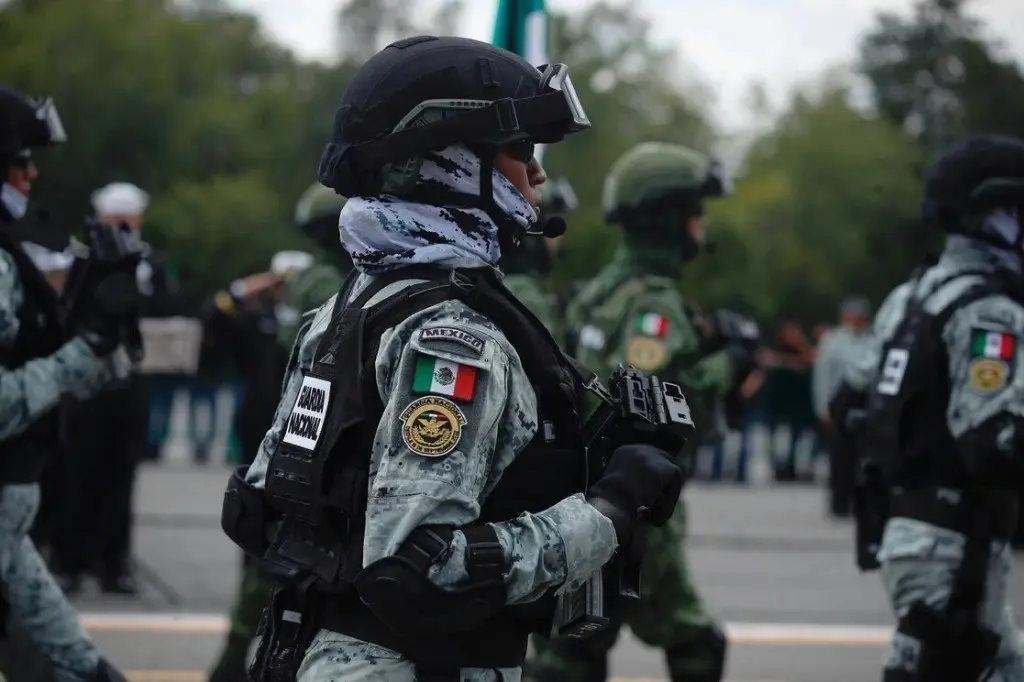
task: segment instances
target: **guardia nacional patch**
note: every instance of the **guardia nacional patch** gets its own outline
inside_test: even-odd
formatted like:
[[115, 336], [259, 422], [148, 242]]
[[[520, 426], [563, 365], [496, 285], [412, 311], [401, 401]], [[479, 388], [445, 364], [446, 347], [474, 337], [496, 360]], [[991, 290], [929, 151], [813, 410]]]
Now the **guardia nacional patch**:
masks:
[[625, 350], [625, 363], [643, 371], [652, 371], [658, 369], [664, 365], [668, 356], [667, 348], [663, 340], [646, 336], [635, 336], [628, 341]]
[[968, 368], [969, 381], [972, 388], [983, 393], [1001, 390], [1008, 382], [1016, 357], [1018, 341], [1016, 335], [1006, 332], [975, 328], [971, 330], [970, 362]]
[[430, 395], [415, 400], [408, 405], [401, 414], [403, 442], [413, 452], [424, 457], [442, 457], [453, 451], [460, 441], [463, 428], [467, 422], [464, 414], [456, 404], [445, 397]]

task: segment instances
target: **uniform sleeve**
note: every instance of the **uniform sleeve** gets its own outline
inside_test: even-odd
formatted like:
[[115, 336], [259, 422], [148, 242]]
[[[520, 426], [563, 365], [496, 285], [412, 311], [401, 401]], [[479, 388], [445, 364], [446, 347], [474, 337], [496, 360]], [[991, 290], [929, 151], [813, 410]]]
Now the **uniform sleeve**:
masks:
[[[364, 564], [392, 555], [415, 528], [428, 524], [460, 526], [473, 524], [479, 518], [482, 500], [492, 490], [501, 472], [527, 445], [537, 431], [537, 399], [514, 350], [489, 321], [456, 302], [447, 302], [388, 331], [383, 337], [377, 359], [377, 383], [386, 405], [375, 439], [364, 543]], [[506, 559], [509, 604], [536, 599], [551, 587], [573, 588], [610, 560], [616, 545], [612, 523], [577, 494], [544, 511], [493, 524]], [[457, 530], [449, 552], [431, 567], [429, 578], [441, 588], [452, 588], [469, 579], [465, 567], [466, 539]]]
[[841, 377], [842, 367], [838, 366], [836, 355], [835, 340], [833, 333], [827, 333], [821, 340], [812, 368], [812, 400], [814, 412], [820, 419], [828, 415], [828, 403], [830, 402], [832, 391]]
[[[126, 354], [120, 350], [107, 358], [97, 358], [82, 339], [74, 339], [49, 356], [32, 360], [17, 368], [0, 368], [0, 440], [9, 438], [23, 432], [37, 420], [57, 406], [63, 396], [71, 395], [80, 398], [90, 398], [112, 379], [127, 376], [131, 364]], [[22, 298], [21, 286], [16, 269], [9, 255], [0, 250], [0, 345], [8, 347], [15, 341], [19, 329], [18, 314]]]
[[556, 340], [561, 338], [562, 332], [552, 300], [547, 294], [543, 287], [526, 275], [509, 275], [504, 280], [505, 285], [513, 294], [547, 329]]
[[971, 303], [952, 315], [942, 333], [948, 352], [951, 389], [947, 413], [948, 425], [953, 436], [958, 439], [986, 424], [998, 422], [1000, 417], [1010, 417], [1009, 423], [1024, 427], [1024, 368], [1020, 361], [1020, 345], [1024, 335], [1024, 307], [1003, 296], [992, 296]]

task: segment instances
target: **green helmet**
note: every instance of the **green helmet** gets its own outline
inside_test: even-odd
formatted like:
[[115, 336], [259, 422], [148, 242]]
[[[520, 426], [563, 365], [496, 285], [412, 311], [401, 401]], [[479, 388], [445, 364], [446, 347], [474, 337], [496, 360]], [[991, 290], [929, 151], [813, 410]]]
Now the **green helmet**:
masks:
[[336, 226], [339, 213], [346, 202], [346, 198], [338, 194], [333, 190], [324, 186], [317, 182], [308, 188], [299, 199], [295, 211], [295, 223], [300, 227], [313, 222], [329, 218]]
[[731, 183], [720, 164], [701, 153], [681, 145], [655, 142], [646, 142], [633, 147], [614, 163], [605, 180], [603, 191], [603, 208], [606, 221], [625, 225], [634, 218], [655, 213], [693, 211], [699, 215], [702, 201], [705, 197], [726, 195], [731, 192]]
[[296, 206], [295, 221], [298, 228], [324, 250], [334, 265], [346, 272], [351, 268], [351, 261], [340, 245], [338, 229], [339, 215], [347, 199], [319, 183], [315, 183], [304, 192]]

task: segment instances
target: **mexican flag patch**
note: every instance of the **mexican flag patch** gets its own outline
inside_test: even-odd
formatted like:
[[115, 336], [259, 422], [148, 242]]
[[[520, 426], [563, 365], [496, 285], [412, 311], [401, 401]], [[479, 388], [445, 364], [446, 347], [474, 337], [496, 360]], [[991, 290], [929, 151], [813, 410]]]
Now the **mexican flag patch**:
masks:
[[1009, 333], [977, 329], [973, 329], [971, 336], [971, 358], [987, 358], [1000, 360], [1008, 362], [1014, 358], [1016, 352], [1017, 342], [1016, 336]]
[[469, 401], [473, 399], [477, 375], [477, 368], [455, 362], [421, 354], [417, 359], [413, 381], [413, 391], [419, 393], [432, 393], [451, 397], [464, 401]]
[[636, 323], [636, 327], [637, 331], [647, 336], [662, 337], [667, 333], [669, 325], [668, 319], [664, 316], [655, 313], [647, 312], [642, 312], [637, 316]]

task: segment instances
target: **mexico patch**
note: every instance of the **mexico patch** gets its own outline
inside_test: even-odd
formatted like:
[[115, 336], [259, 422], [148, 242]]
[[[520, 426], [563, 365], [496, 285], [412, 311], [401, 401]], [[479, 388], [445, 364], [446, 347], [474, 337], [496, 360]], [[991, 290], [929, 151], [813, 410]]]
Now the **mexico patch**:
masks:
[[999, 390], [1006, 386], [1009, 380], [1017, 349], [1017, 338], [1014, 334], [998, 331], [993, 331], [975, 328], [971, 331], [970, 363], [968, 369], [969, 379], [971, 387], [983, 393]]
[[331, 384], [327, 381], [304, 375], [298, 396], [287, 421], [283, 442], [311, 451], [315, 449], [322, 432], [329, 405]]
[[629, 340], [625, 349], [625, 363], [643, 371], [652, 371], [660, 368], [665, 364], [668, 354], [664, 341], [654, 338], [643, 336], [638, 336]]
[[435, 327], [423, 329], [419, 332], [419, 338], [420, 342], [444, 341], [458, 344], [470, 350], [476, 355], [482, 355], [484, 348], [484, 341], [478, 337], [464, 330], [452, 327]]
[[636, 317], [634, 325], [635, 331], [646, 336], [659, 338], [665, 336], [669, 328], [669, 322], [667, 317], [653, 312], [640, 312]]
[[451, 397], [463, 401], [471, 401], [474, 396], [478, 370], [474, 367], [456, 362], [422, 354], [416, 360], [413, 379], [413, 391], [417, 393], [433, 393]]
[[465, 416], [456, 404], [446, 398], [435, 396], [426, 396], [410, 403], [401, 414], [403, 441], [410, 451], [424, 457], [442, 457], [453, 451], [460, 441], [463, 428], [466, 424]]

